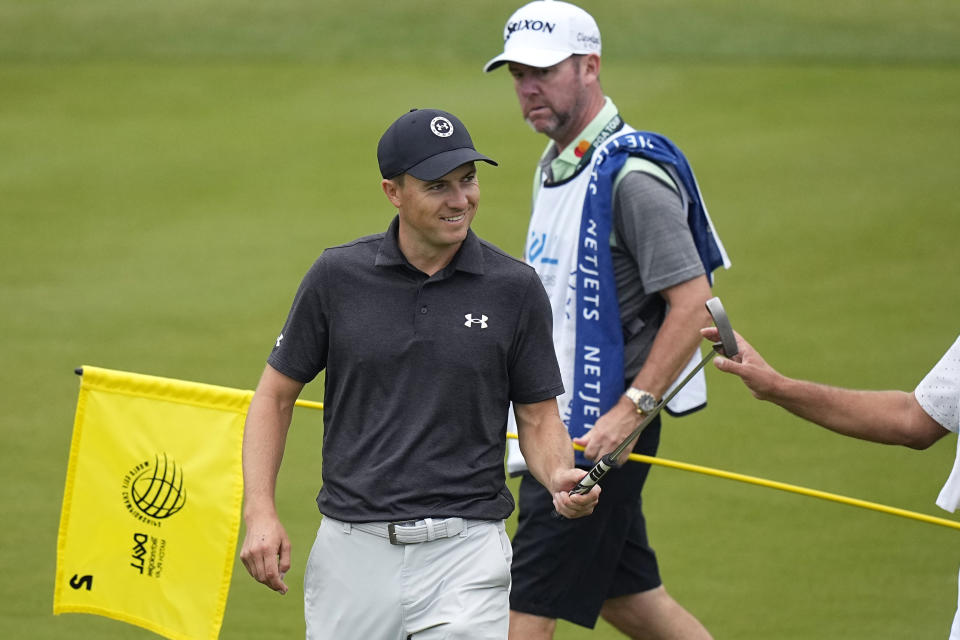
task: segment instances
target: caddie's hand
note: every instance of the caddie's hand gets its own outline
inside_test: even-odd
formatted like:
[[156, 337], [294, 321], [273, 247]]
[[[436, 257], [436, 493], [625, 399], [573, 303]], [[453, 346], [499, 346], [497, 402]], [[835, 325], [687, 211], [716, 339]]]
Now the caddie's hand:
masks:
[[277, 518], [264, 518], [248, 522], [246, 534], [240, 555], [244, 566], [253, 578], [281, 594], [285, 594], [289, 590], [283, 579], [291, 564], [291, 543], [285, 529]]
[[[607, 413], [600, 417], [591, 429], [581, 437], [573, 438], [573, 444], [583, 447], [584, 456], [588, 459], [595, 462], [608, 453], [614, 451], [629, 434], [637, 428], [641, 419], [631, 401], [624, 396]], [[633, 440], [617, 460], [618, 465], [625, 464], [637, 440]]]
[[599, 485], [593, 486], [590, 491], [584, 494], [570, 495], [569, 491], [587, 474], [582, 469], [572, 468], [559, 471], [556, 475], [552, 486], [557, 488], [553, 493], [553, 502], [556, 512], [565, 518], [572, 519], [583, 517], [592, 514], [598, 503], [601, 490]]

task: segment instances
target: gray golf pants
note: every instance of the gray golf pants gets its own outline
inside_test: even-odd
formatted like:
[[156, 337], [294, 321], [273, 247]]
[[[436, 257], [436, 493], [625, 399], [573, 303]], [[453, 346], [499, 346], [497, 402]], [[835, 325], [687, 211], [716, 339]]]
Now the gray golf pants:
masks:
[[393, 544], [382, 534], [370, 533], [371, 525], [353, 525], [324, 517], [308, 560], [304, 580], [306, 640], [343, 640], [353, 638], [368, 640], [505, 640], [508, 634], [511, 545], [502, 521], [464, 521], [466, 526], [458, 535], [414, 544]]

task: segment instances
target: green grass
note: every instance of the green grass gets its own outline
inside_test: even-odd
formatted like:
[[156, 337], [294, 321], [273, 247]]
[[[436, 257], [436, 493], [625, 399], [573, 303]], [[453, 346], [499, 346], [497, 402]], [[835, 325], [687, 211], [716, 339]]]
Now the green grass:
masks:
[[[481, 169], [482, 201], [475, 229], [515, 255], [523, 247], [531, 166], [545, 143], [521, 122], [506, 73], [480, 74], [480, 66], [498, 51], [500, 28], [515, 4], [498, 1], [466, 6], [424, 0], [400, 3], [176, 1], [156, 3], [0, 0], [0, 341], [5, 366], [0, 371], [0, 503], [6, 518], [0, 534], [0, 636], [15, 638], [147, 638], [150, 633], [90, 615], [51, 616], [57, 526], [77, 388], [73, 367], [88, 364], [252, 389], [300, 278], [323, 247], [384, 228], [393, 213], [379, 192], [374, 145], [390, 121], [413, 105], [446, 107], [467, 121], [478, 147], [502, 165]], [[787, 373], [850, 386], [912, 389], [958, 333], [960, 263], [954, 244], [960, 228], [956, 167], [960, 165], [960, 5], [954, 2], [723, 2], [598, 2], [594, 10], [605, 36], [603, 84], [631, 124], [669, 134], [688, 154], [735, 268], [718, 274], [716, 287], [734, 324]], [[654, 469], [644, 497], [667, 588], [720, 638], [761, 639], [944, 637], [956, 605], [957, 531], [834, 504], [667, 469]], [[662, 456], [816, 488], [937, 515], [933, 501], [955, 456], [953, 436], [922, 453], [839, 439], [751, 398], [738, 382], [710, 371], [710, 409], [690, 418], [667, 421]], [[255, 584], [236, 563], [222, 638], [302, 637], [301, 572], [316, 527], [320, 424], [317, 413], [303, 408], [297, 414], [280, 479], [279, 507], [295, 544], [290, 594], [282, 598]], [[619, 637], [602, 623], [593, 634], [562, 624], [557, 638]], [[323, 399], [316, 382], [304, 397]]]

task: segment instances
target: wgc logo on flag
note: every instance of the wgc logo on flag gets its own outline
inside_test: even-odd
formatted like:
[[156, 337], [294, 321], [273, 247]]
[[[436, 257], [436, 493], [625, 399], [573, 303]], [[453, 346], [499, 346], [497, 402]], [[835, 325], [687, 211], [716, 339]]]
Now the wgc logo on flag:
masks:
[[122, 497], [127, 510], [137, 519], [146, 521], [163, 520], [177, 513], [185, 506], [187, 494], [182, 469], [164, 453], [157, 454], [152, 462], [146, 461], [137, 465], [125, 475], [123, 480]]

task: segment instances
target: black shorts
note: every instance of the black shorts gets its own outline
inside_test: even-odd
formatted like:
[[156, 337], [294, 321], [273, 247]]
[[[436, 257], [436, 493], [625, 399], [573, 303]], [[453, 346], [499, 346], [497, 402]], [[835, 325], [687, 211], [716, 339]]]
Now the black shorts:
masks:
[[[590, 516], [574, 520], [554, 519], [552, 497], [529, 473], [524, 473], [520, 483], [518, 525], [513, 541], [512, 584], [510, 602], [512, 610], [553, 619], [562, 619], [593, 629], [605, 600], [650, 590], [661, 585], [656, 557], [648, 542], [640, 494], [650, 467], [645, 463], [630, 462], [610, 471], [601, 481], [602, 492], [596, 511]], [[660, 436], [660, 420], [658, 416], [642, 434], [633, 452], [648, 455], [656, 455]]]

